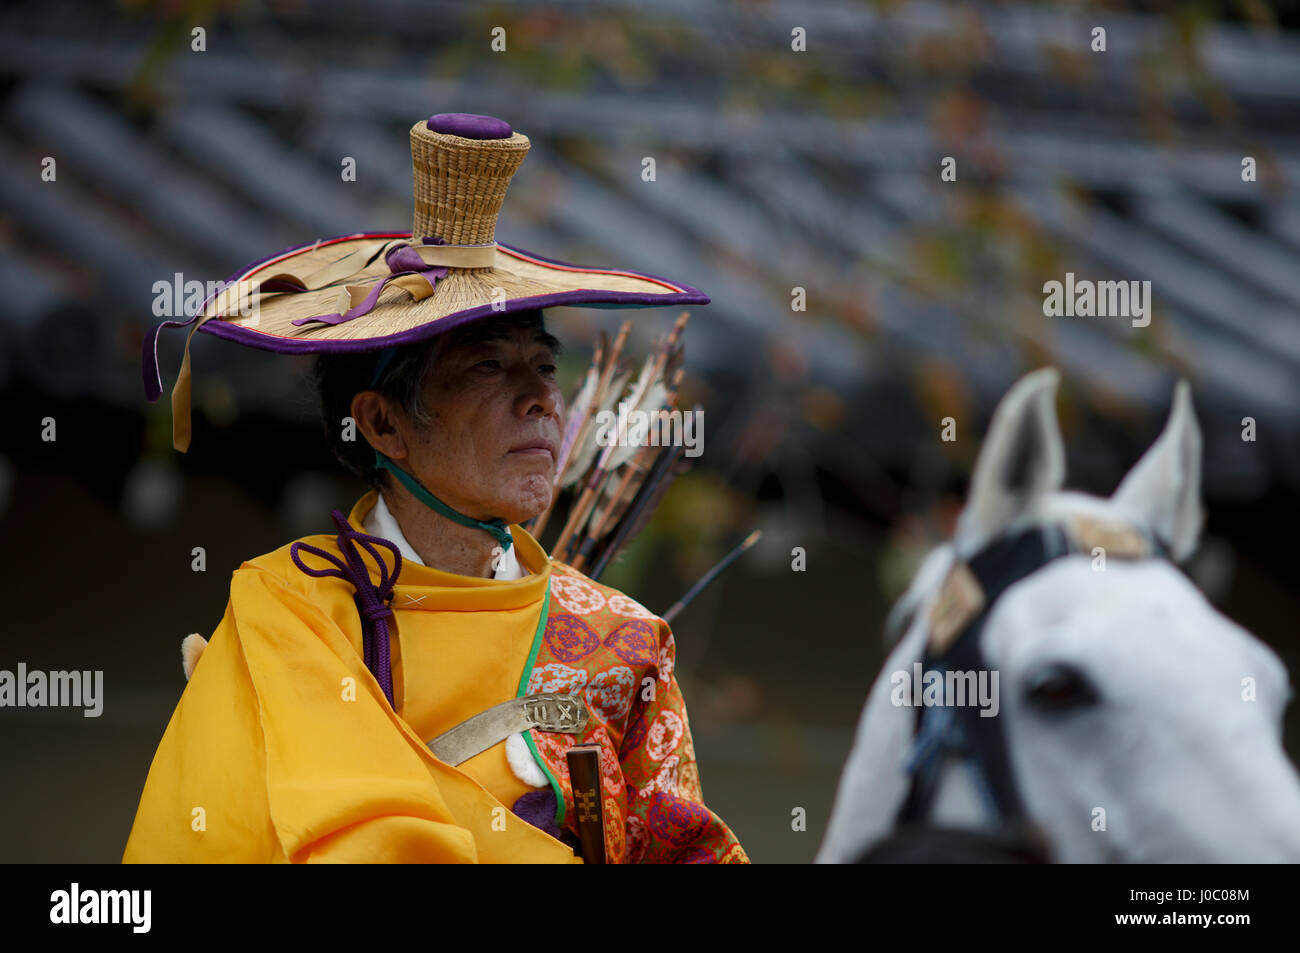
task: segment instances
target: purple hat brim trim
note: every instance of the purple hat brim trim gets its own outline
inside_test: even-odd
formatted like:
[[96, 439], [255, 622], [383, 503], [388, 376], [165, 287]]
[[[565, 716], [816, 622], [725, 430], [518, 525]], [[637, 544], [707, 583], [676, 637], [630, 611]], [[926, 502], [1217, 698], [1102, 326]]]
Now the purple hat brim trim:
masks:
[[[354, 340], [302, 339], [272, 335], [242, 327], [223, 320], [211, 320], [201, 326], [198, 331], [258, 349], [287, 354], [365, 352], [417, 342], [482, 318], [509, 312], [561, 306], [620, 307], [639, 308], [710, 303], [710, 298], [698, 289], [663, 277], [627, 269], [594, 269], [549, 258], [499, 241], [498, 246], [543, 263], [580, 270], [611, 271], [665, 283], [682, 290], [660, 294], [583, 289], [512, 299], [496, 309], [490, 304], [468, 309], [421, 326], [381, 337]], [[197, 319], [197, 315], [184, 320], [165, 321], [149, 329], [144, 336], [142, 355], [144, 388], [149, 402], [156, 402], [163, 391], [157, 351], [158, 336], [165, 327], [187, 327]], [[247, 264], [231, 275], [223, 284], [229, 284], [248, 274], [264, 263], [296, 251], [350, 240], [400, 238], [408, 233], [371, 232], [351, 234], [290, 247]], [[207, 306], [210, 297], [203, 302], [199, 313]]]
[[[186, 319], [165, 321], [152, 327], [145, 333], [142, 344], [142, 360], [143, 382], [147, 399], [152, 403], [157, 401], [162, 392], [161, 372], [157, 352], [158, 337], [163, 329], [170, 327], [187, 327], [197, 319], [215, 295], [207, 297], [200, 306], [197, 314]], [[227, 277], [222, 284], [227, 286], [258, 266], [292, 252], [307, 248], [306, 243], [287, 247], [249, 263]], [[360, 238], [369, 237], [369, 233], [358, 233], [344, 238]]]

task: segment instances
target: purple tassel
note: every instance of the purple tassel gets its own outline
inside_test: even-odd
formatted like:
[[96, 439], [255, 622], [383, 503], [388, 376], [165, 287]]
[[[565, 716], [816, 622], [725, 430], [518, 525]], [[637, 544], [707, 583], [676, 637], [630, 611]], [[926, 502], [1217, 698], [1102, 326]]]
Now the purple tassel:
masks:
[[[356, 601], [362, 619], [364, 662], [381, 686], [390, 705], [395, 710], [390, 657], [388, 620], [394, 616], [390, 605], [396, 581], [400, 573], [402, 558], [397, 546], [389, 540], [361, 533], [353, 529], [339, 509], [330, 513], [339, 530], [337, 544], [346, 562], [319, 548], [300, 542], [293, 543], [290, 548], [291, 559], [300, 570], [313, 577], [329, 576], [343, 579], [352, 584], [356, 591]], [[320, 557], [333, 565], [332, 569], [311, 569], [302, 562], [298, 553], [300, 549]], [[379, 569], [380, 583], [378, 587], [373, 584], [366, 566], [357, 549], [357, 543], [370, 555]], [[376, 549], [376, 545], [387, 547], [395, 557], [391, 574], [385, 562]]]

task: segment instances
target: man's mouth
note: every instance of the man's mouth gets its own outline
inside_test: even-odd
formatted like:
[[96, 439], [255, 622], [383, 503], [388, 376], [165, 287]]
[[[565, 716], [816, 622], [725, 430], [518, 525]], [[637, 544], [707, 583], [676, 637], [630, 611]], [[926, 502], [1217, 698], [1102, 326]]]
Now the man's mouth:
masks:
[[556, 455], [556, 447], [552, 442], [542, 439], [538, 439], [523, 443], [511, 449], [508, 453], [535, 456], [549, 455], [553, 460]]

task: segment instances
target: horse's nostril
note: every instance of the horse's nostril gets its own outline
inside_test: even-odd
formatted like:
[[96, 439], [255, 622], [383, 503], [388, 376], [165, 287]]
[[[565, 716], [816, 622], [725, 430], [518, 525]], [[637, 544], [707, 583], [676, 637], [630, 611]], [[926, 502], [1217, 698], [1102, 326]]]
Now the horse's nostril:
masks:
[[1098, 703], [1099, 697], [1089, 678], [1075, 666], [1065, 663], [1051, 663], [1032, 673], [1028, 681], [1026, 696], [1031, 705], [1045, 711], [1063, 711], [1092, 705]]

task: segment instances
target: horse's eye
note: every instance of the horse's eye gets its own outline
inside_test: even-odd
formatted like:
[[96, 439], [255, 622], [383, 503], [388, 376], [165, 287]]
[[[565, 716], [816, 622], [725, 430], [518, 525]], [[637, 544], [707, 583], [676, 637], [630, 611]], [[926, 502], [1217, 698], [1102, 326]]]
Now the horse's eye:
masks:
[[1074, 666], [1064, 663], [1053, 663], [1043, 667], [1032, 674], [1028, 680], [1026, 696], [1030, 704], [1044, 711], [1065, 711], [1093, 705], [1099, 701], [1099, 697], [1091, 682], [1084, 673]]

